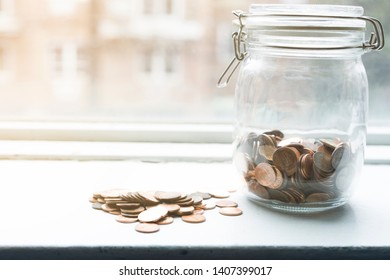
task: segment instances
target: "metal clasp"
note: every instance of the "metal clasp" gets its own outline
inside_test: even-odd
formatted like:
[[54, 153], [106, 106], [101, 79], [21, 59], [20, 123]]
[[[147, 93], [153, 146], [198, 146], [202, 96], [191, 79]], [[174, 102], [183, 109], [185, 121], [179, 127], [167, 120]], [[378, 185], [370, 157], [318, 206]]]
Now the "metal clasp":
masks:
[[383, 49], [385, 42], [383, 26], [379, 20], [375, 18], [366, 16], [362, 16], [357, 18], [358, 19], [364, 20], [367, 22], [371, 23], [374, 29], [375, 33], [371, 32], [369, 40], [363, 43], [363, 49], [367, 49], [379, 51], [379, 50]]
[[[233, 74], [240, 64], [241, 62], [247, 55], [245, 44], [247, 34], [244, 30], [245, 24], [243, 19], [248, 17], [271, 16], [306, 17], [310, 17], [314, 15], [283, 14], [272, 14], [264, 15], [245, 13], [242, 11], [237, 10], [232, 13], [238, 18], [239, 26], [239, 30], [233, 33], [232, 36], [235, 56], [231, 61], [220, 77], [217, 83], [217, 88], [225, 87], [229, 82]], [[314, 17], [347, 19], [354, 19], [363, 20], [372, 24], [374, 31], [370, 33], [370, 39], [358, 46], [332, 47], [304, 48], [308, 50], [335, 50], [339, 49], [362, 48], [369, 51], [374, 50], [378, 51], [383, 49], [385, 42], [383, 26], [379, 20], [375, 18], [367, 16], [354, 17], [342, 16], [318, 15]], [[294, 49], [301, 49], [298, 47], [267, 45], [267, 47]]]
[[218, 88], [226, 87], [230, 80], [233, 74], [247, 54], [245, 44], [246, 37], [247, 33], [243, 31], [244, 25], [242, 18], [245, 12], [239, 11], [233, 11], [233, 14], [238, 17], [239, 25], [239, 30], [232, 34], [233, 44], [235, 56], [231, 61], [225, 70], [220, 77], [217, 83]]

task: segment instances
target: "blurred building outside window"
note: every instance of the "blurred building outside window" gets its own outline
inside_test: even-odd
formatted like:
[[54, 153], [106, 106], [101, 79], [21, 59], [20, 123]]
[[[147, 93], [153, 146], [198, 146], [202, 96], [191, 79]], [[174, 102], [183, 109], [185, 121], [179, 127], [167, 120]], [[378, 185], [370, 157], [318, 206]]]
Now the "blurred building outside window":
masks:
[[[233, 101], [235, 79], [224, 89], [216, 89], [216, 81], [233, 55], [231, 33], [236, 30], [231, 23], [231, 11], [236, 9], [247, 10], [251, 3], [288, 3], [347, 4], [364, 6], [367, 15], [379, 18], [384, 26], [386, 35], [390, 34], [390, 19], [386, 13], [390, 8], [390, 2], [381, 0], [368, 4], [361, 0], [330, 1], [263, 1], [245, 0], [239, 2], [232, 0], [67, 0], [0, 0], [0, 121], [76, 121], [144, 123], [171, 123], [232, 124], [234, 117]], [[370, 124], [385, 127], [390, 123], [390, 114], [386, 101], [390, 96], [390, 49], [387, 45], [381, 53], [363, 55], [370, 84]]]

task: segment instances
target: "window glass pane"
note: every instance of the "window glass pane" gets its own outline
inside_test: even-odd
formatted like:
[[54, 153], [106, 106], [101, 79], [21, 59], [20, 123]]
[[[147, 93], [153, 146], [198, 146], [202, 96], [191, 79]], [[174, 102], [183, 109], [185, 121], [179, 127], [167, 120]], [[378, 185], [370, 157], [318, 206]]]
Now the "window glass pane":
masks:
[[[367, 15], [375, 16], [382, 21], [387, 35], [390, 31], [390, 17], [386, 14], [390, 9], [390, 1], [379, 0], [374, 3], [361, 0], [331, 1], [302, 0], [298, 1], [208, 0], [193, 1], [189, 0], [49, 0], [24, 1], [20, 0], [0, 0], [0, 119], [11, 120], [94, 120], [158, 122], [213, 122], [232, 123], [234, 110], [233, 103], [236, 74], [226, 89], [216, 89], [216, 81], [233, 56], [231, 33], [236, 30], [231, 23], [233, 17], [231, 11], [236, 9], [247, 10], [251, 3], [284, 3], [351, 4], [364, 6]], [[386, 103], [390, 96], [390, 52], [387, 46], [382, 52], [363, 55], [370, 84], [370, 120], [374, 123], [385, 123], [390, 121], [390, 112]]]

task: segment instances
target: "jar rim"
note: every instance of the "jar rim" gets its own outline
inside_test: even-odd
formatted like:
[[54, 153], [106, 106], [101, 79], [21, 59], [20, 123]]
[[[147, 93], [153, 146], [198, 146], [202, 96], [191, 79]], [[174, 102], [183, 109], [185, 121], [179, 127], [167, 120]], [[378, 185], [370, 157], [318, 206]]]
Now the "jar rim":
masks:
[[350, 29], [360, 30], [364, 30], [366, 25], [365, 21], [359, 18], [363, 15], [364, 11], [363, 7], [359, 6], [337, 5], [303, 4], [251, 4], [249, 10], [249, 15], [252, 15], [246, 19], [245, 26], [246, 29], [256, 29], [260, 27], [277, 28], [289, 28], [328, 29], [328, 30], [339, 29], [352, 30]]
[[344, 5], [336, 5], [314, 4], [251, 4], [249, 11], [251, 13], [268, 15], [266, 14], [285, 14], [308, 15], [332, 16], [336, 16], [357, 17], [362, 16], [364, 12], [364, 8], [360, 6]]

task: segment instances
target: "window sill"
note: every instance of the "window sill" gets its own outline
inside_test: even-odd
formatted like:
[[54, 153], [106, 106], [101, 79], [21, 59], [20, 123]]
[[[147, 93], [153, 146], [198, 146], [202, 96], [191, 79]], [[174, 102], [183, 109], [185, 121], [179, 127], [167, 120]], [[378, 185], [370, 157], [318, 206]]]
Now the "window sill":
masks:
[[2, 171], [1, 182], [3, 188], [2, 213], [0, 220], [2, 227], [2, 237], [0, 241], [0, 259], [377, 259], [390, 259], [390, 219], [390, 206], [388, 202], [390, 181], [388, 165], [366, 165], [354, 195], [348, 205], [327, 213], [312, 215], [287, 215], [263, 208], [249, 201], [239, 192], [233, 193], [231, 199], [237, 201], [244, 214], [237, 217], [221, 216], [216, 209], [205, 213], [207, 219], [205, 223], [194, 225], [177, 220], [171, 225], [165, 226], [157, 233], [148, 235], [137, 233], [134, 229], [134, 224], [129, 225], [117, 223], [112, 215], [92, 209], [88, 199], [94, 191], [118, 187], [123, 187], [132, 190], [153, 189], [189, 191], [200, 190], [207, 191], [208, 188], [240, 186], [241, 182], [231, 163], [194, 163], [186, 162], [152, 163], [133, 161], [14, 161], [3, 160], [0, 165]]
[[[231, 161], [233, 150], [232, 144], [184, 143], [170, 143], [126, 142], [86, 142], [64, 141], [20, 141], [4, 140], [0, 142], [0, 159], [44, 160], [133, 160], [163, 162], [168, 161], [219, 162], [226, 162]], [[390, 164], [390, 146], [381, 146], [369, 145], [366, 149], [366, 164]]]

